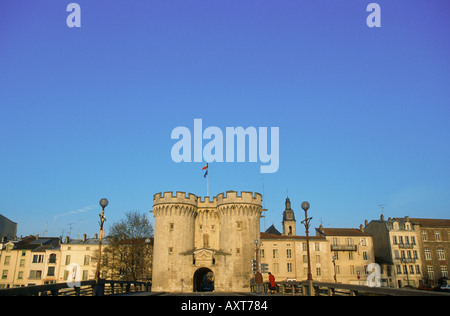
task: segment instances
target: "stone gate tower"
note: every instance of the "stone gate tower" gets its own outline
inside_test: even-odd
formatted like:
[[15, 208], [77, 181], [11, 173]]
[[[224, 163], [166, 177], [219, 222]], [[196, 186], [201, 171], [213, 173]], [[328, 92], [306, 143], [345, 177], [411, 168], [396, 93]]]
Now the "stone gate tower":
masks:
[[153, 212], [155, 219], [155, 228], [152, 277], [152, 291], [176, 292], [209, 291], [213, 289], [217, 292], [242, 291], [248, 291], [252, 275], [252, 261], [255, 257], [256, 251], [254, 241], [260, 239], [260, 220], [262, 209], [262, 197], [259, 193], [243, 192], [239, 195], [236, 191], [228, 191], [225, 196], [223, 192], [212, 199], [208, 197], [201, 199], [193, 194], [181, 192], [168, 192], [155, 194], [153, 200]]

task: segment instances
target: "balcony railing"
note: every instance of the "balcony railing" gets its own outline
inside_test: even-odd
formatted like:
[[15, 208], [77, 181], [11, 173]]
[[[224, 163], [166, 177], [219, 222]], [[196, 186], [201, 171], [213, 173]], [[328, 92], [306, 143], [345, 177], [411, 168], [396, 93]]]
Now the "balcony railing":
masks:
[[409, 243], [400, 243], [398, 244], [399, 248], [406, 249], [411, 249], [415, 246], [413, 244]]
[[331, 245], [331, 251], [357, 251], [357, 245]]

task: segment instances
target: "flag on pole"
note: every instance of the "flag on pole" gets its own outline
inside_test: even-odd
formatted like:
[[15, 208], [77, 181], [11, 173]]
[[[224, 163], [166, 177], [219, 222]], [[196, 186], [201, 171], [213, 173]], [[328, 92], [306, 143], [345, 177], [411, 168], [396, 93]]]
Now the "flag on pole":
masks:
[[209, 198], [209, 183], [208, 168], [208, 162], [202, 169], [202, 170], [206, 170], [205, 175], [204, 173], [204, 178], [208, 179], [207, 180], [207, 195]]

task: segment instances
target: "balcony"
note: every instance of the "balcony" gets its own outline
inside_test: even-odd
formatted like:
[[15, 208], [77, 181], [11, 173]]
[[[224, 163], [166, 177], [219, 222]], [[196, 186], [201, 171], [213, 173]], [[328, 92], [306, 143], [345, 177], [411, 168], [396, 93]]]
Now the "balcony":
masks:
[[401, 263], [415, 263], [416, 261], [416, 259], [414, 258], [400, 258]]
[[398, 244], [399, 248], [404, 249], [411, 249], [415, 246], [413, 244], [409, 243], [400, 243]]
[[331, 245], [331, 251], [357, 251], [357, 245]]

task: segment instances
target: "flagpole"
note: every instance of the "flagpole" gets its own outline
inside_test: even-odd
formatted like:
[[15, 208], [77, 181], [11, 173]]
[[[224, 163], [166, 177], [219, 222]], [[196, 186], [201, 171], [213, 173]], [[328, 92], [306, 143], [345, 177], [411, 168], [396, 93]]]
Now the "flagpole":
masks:
[[208, 167], [207, 180], [207, 195], [209, 198], [209, 169]]

